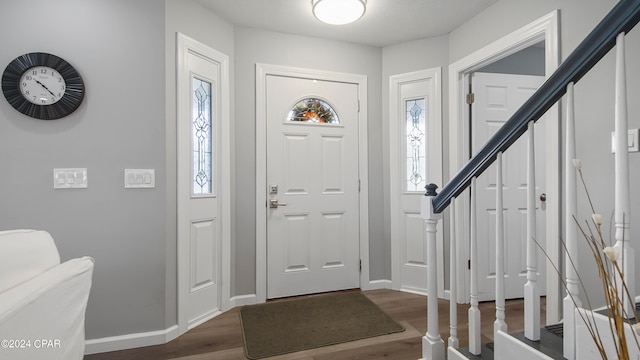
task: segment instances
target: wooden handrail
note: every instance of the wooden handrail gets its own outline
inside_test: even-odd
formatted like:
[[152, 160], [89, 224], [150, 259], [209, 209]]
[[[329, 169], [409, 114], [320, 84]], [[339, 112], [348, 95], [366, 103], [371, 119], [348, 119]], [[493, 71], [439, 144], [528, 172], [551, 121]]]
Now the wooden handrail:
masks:
[[527, 129], [528, 121], [536, 121], [565, 94], [567, 85], [571, 82], [576, 83], [615, 46], [617, 34], [628, 33], [640, 20], [640, 0], [621, 0], [616, 5], [530, 98], [511, 117], [442, 189], [432, 202], [435, 213], [441, 213], [449, 204], [452, 198], [457, 197], [470, 185], [471, 179], [478, 176], [495, 161], [497, 153], [506, 151]]

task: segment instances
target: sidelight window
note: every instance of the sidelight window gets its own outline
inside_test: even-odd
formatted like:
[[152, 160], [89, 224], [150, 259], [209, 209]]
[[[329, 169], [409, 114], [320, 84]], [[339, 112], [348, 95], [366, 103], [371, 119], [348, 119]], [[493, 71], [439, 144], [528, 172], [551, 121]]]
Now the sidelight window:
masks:
[[213, 193], [212, 172], [213, 163], [212, 144], [212, 132], [213, 128], [212, 109], [212, 83], [193, 77], [192, 82], [193, 87], [192, 124], [192, 173], [193, 195], [208, 195]]
[[425, 107], [426, 105], [425, 98], [405, 100], [405, 144], [406, 142], [405, 151], [405, 185], [405, 191], [423, 191], [426, 184], [426, 130]]

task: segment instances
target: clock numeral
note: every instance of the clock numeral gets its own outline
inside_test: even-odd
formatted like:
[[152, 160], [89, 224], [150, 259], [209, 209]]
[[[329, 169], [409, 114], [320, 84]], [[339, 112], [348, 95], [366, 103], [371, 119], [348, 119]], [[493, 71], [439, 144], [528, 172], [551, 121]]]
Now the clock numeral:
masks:
[[40, 68], [40, 73], [43, 74], [47, 74], [47, 69], [43, 68], [41, 70]]
[[27, 83], [26, 82], [22, 82], [22, 86], [25, 87], [27, 86]]
[[38, 74], [37, 70], [33, 70], [32, 73], [32, 75], [37, 76], [35, 75], [39, 75]]
[[24, 94], [26, 95], [30, 95], [30, 91], [28, 90], [26, 90]]

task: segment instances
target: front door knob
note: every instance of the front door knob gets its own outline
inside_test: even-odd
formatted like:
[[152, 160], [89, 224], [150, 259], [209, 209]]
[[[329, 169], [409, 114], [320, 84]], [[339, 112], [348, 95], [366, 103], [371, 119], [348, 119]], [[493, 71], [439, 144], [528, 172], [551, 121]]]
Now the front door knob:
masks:
[[287, 206], [287, 204], [285, 203], [280, 203], [279, 204], [278, 199], [270, 199], [269, 202], [270, 208], [278, 208], [280, 206]]

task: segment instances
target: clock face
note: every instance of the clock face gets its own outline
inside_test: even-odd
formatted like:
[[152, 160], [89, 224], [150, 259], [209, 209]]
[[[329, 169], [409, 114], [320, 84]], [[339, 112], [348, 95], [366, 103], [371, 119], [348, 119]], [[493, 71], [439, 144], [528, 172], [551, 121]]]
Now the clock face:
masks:
[[29, 53], [20, 56], [9, 63], [2, 75], [2, 91], [8, 103], [18, 111], [30, 117], [43, 120], [52, 120], [62, 118], [72, 113], [79, 107], [83, 100], [85, 91], [84, 83], [80, 75], [71, 64], [59, 57], [48, 53]]
[[26, 71], [22, 76], [20, 80], [20, 91], [26, 100], [33, 104], [40, 105], [50, 105], [59, 101], [64, 95], [66, 87], [66, 82], [60, 73], [56, 70], [46, 66], [36, 66]]

